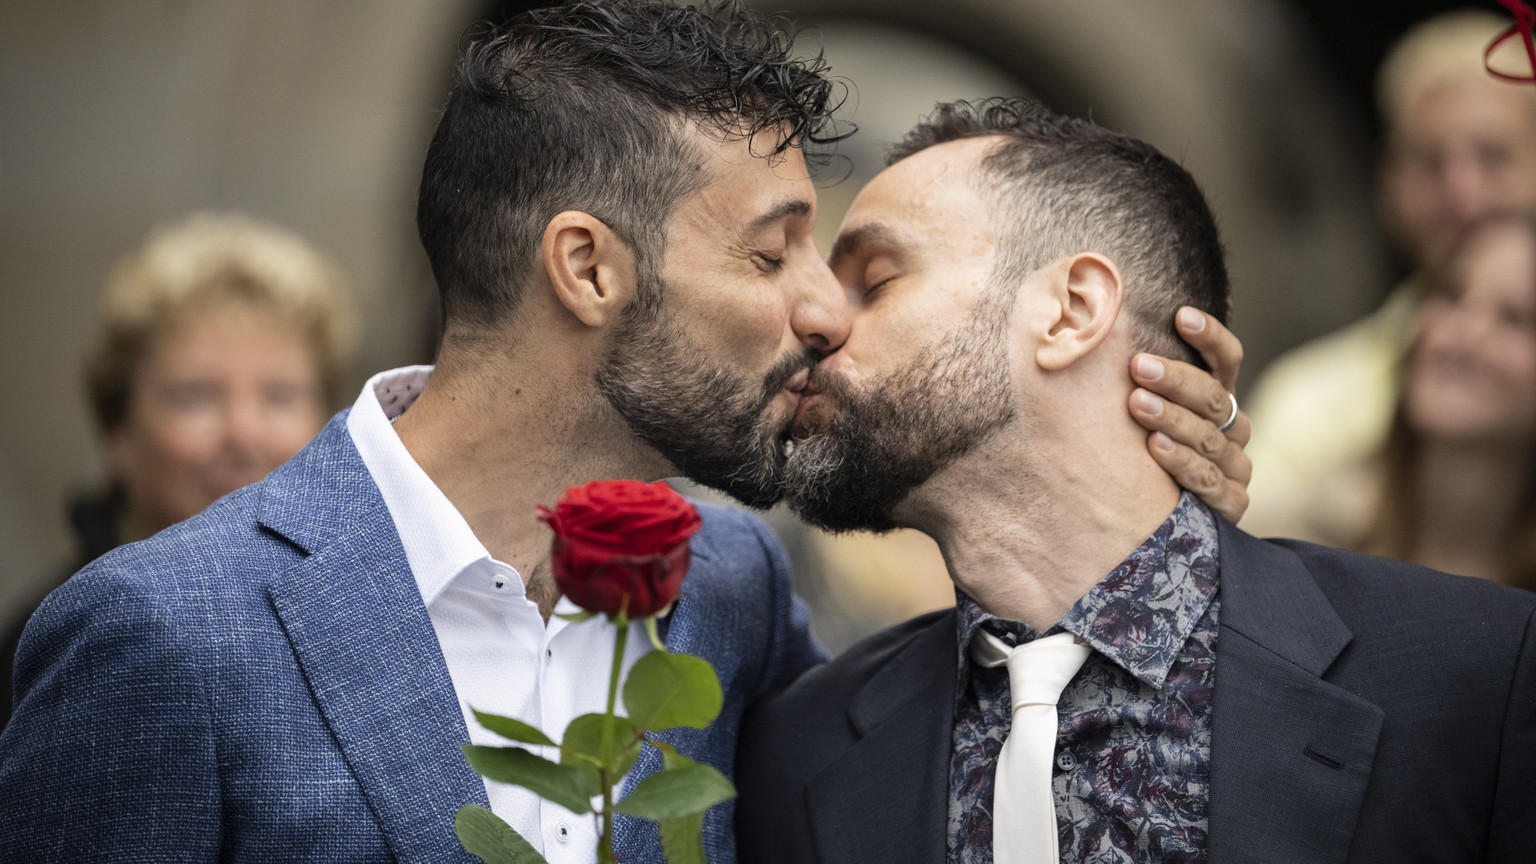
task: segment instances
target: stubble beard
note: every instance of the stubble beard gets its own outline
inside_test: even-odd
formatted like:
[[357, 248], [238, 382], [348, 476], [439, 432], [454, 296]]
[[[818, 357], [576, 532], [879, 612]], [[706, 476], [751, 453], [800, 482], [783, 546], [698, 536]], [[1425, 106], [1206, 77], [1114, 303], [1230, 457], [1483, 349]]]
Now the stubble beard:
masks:
[[[707, 352], [668, 321], [658, 304], [650, 309], [637, 309], [616, 332], [595, 384], [635, 435], [691, 480], [716, 488], [753, 508], [768, 508], [783, 498], [784, 443], [788, 435], [788, 419], [775, 422], [767, 410], [793, 376], [816, 365], [816, 354], [784, 355], [757, 383], [709, 362]], [[666, 295], [665, 287], [658, 278], [656, 286]]]
[[814, 370], [810, 387], [821, 392], [821, 406], [812, 406], [790, 446], [782, 474], [786, 502], [803, 520], [834, 533], [859, 530], [883, 532], [899, 527], [895, 512], [911, 491], [1015, 421], [1005, 334], [1010, 305], [998, 297], [979, 301], [970, 327], [963, 325], [940, 339], [930, 351], [879, 384], [856, 392], [843, 378]]

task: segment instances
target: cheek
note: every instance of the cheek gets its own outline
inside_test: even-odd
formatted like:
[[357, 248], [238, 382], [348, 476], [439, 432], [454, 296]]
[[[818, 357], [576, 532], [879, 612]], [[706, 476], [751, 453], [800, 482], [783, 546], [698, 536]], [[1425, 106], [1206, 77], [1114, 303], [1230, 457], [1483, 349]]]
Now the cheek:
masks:
[[135, 437], [144, 459], [156, 463], [161, 470], [196, 470], [212, 459], [217, 452], [219, 439], [218, 420], [214, 411], [162, 410], [141, 422]]
[[761, 363], [767, 356], [775, 359], [787, 340], [793, 341], [793, 335], [789, 327], [787, 307], [779, 298], [766, 293], [740, 302], [716, 306], [696, 327], [689, 328], [691, 338], [702, 342], [715, 344], [724, 357], [734, 356], [754, 363]]
[[321, 404], [305, 404], [280, 410], [272, 425], [273, 430], [268, 443], [278, 464], [294, 455], [318, 433], [325, 423], [326, 417]]
[[1529, 393], [1532, 400], [1536, 400], [1536, 334], [1521, 333], [1510, 335], [1498, 341], [1497, 345], [1490, 344], [1491, 351], [1512, 388], [1515, 395]]

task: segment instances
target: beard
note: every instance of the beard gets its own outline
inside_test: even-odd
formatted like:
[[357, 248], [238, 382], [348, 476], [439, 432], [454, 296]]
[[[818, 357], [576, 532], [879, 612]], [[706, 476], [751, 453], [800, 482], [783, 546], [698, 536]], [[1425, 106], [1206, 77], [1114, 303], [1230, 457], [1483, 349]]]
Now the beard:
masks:
[[[597, 387], [635, 435], [691, 480], [716, 488], [753, 508], [768, 508], [783, 498], [784, 443], [789, 433], [789, 417], [775, 423], [766, 410], [796, 374], [815, 367], [818, 357], [813, 351], [781, 357], [758, 382], [710, 363], [706, 351], [664, 318], [659, 303], [638, 303], [615, 335], [596, 381]], [[659, 277], [653, 277], [655, 287], [666, 293]]]
[[823, 406], [812, 405], [790, 446], [783, 473], [786, 503], [805, 521], [832, 532], [860, 530], [883, 532], [899, 527], [893, 513], [912, 490], [1013, 422], [1016, 416], [1012, 400], [1005, 332], [1011, 303], [996, 297], [979, 301], [970, 322], [942, 337], [931, 350], [879, 383], [858, 393], [843, 378], [814, 370], [810, 387], [822, 394]]

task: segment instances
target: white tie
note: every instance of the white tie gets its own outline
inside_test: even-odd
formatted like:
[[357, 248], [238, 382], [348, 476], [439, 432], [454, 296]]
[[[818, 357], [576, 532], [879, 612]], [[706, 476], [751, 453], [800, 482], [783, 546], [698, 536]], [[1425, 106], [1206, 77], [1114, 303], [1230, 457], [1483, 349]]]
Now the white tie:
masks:
[[974, 657], [981, 665], [992, 667], [1006, 663], [1009, 674], [1013, 712], [1011, 731], [1002, 747], [996, 769], [993, 814], [993, 859], [996, 864], [1059, 864], [1058, 835], [1052, 777], [1058, 726], [1057, 704], [1061, 694], [1092, 650], [1072, 633], [1060, 633], [1013, 648], [983, 629], [974, 645]]

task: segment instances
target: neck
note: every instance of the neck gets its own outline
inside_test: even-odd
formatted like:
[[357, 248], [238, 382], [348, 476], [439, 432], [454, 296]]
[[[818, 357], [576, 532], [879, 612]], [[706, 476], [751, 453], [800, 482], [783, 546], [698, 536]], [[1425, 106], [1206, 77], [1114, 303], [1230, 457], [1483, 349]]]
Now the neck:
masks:
[[530, 596], [548, 617], [557, 598], [549, 568], [550, 530], [536, 518], [536, 505], [552, 506], [566, 488], [598, 479], [655, 479], [666, 472], [660, 460], [615, 428], [619, 424], [593, 389], [547, 364], [523, 364], [511, 361], [496, 369], [440, 364], [414, 404], [393, 424], [408, 452], [460, 513], [489, 554], [519, 571]]
[[1412, 557], [1416, 562], [1457, 574], [1497, 579], [1502, 568], [1504, 550], [1516, 524], [1525, 496], [1533, 462], [1527, 447], [1516, 445], [1502, 447], [1458, 442], [1425, 442], [1421, 448], [1414, 494], [1419, 505]]
[[[1178, 503], [1179, 487], [1146, 455], [1141, 432], [1108, 422], [1096, 433], [1088, 427], [1056, 431], [1009, 429], [995, 437], [1013, 439], [982, 448], [923, 484], [895, 515], [906, 525], [926, 532], [938, 542], [955, 583], [991, 614], [1025, 623], [1042, 632], [1055, 624], [1076, 602], [1158, 528]], [[1050, 449], [1033, 442], [1072, 441], [1069, 447]]]

